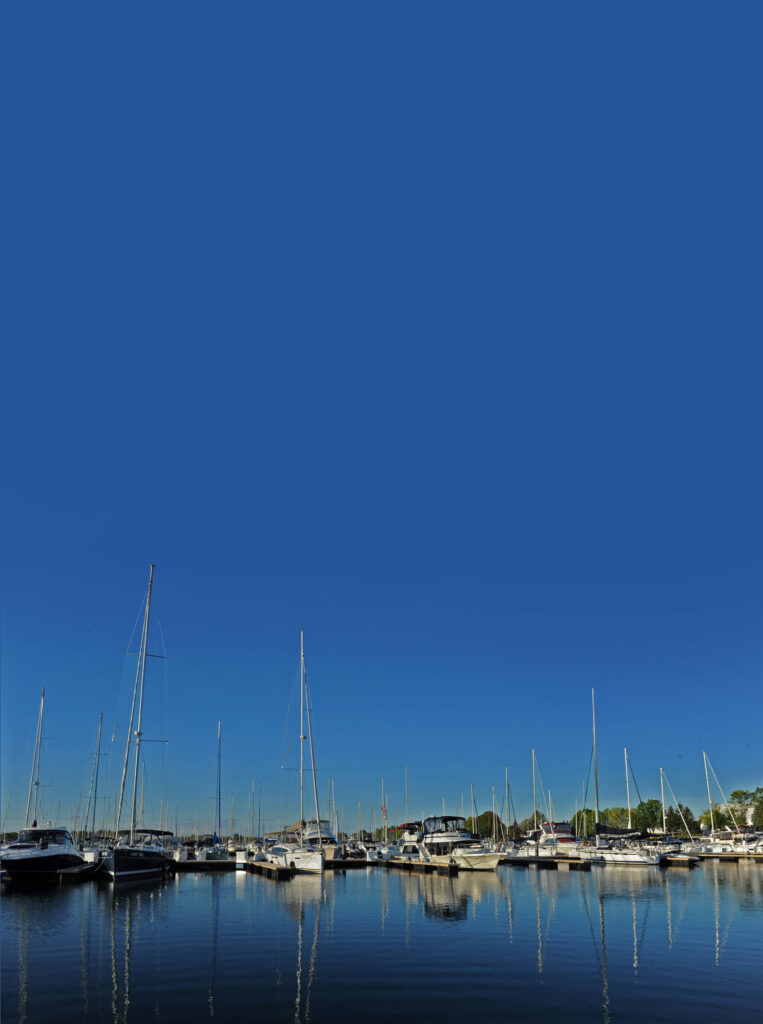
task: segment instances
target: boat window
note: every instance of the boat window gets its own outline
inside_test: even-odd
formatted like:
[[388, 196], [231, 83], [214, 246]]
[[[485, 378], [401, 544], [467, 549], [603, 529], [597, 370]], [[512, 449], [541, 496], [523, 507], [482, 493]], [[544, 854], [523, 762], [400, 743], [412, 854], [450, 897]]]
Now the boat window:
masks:
[[62, 843], [70, 840], [70, 834], [65, 830], [45, 830], [36, 829], [32, 830], [22, 830], [19, 835], [17, 842], [32, 843]]

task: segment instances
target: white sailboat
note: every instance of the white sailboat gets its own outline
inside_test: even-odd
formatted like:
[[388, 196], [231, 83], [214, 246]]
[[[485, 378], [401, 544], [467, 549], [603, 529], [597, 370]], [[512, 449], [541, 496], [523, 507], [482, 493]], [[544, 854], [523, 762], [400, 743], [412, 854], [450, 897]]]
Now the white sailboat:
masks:
[[[307, 832], [304, 811], [304, 740], [309, 738], [309, 743], [315, 805], [315, 822], [321, 823], [310, 709], [304, 651], [304, 633], [300, 632], [300, 817], [297, 830], [269, 849], [266, 853], [268, 862], [300, 872], [322, 873], [325, 865], [325, 852], [323, 834], [320, 824], [314, 831], [317, 846], [306, 841]], [[307, 715], [308, 735], [304, 735], [305, 711]]]
[[217, 753], [216, 791], [215, 799], [216, 815], [216, 828], [213, 834], [211, 842], [201, 845], [196, 852], [196, 861], [225, 861], [229, 860], [228, 848], [222, 843], [221, 828], [221, 718], [218, 722]]

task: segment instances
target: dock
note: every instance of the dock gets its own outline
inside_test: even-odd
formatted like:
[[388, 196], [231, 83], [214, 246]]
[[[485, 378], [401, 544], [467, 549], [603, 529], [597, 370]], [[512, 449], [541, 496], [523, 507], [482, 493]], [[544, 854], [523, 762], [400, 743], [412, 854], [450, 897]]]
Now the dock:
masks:
[[246, 861], [244, 865], [244, 869], [247, 873], [261, 875], [275, 881], [287, 881], [292, 879], [296, 873], [293, 869], [280, 865], [276, 865], [266, 861]]
[[236, 867], [236, 861], [231, 859], [229, 860], [203, 861], [192, 860], [180, 861], [170, 861], [170, 868], [173, 873], [193, 873], [216, 872], [226, 872], [235, 871]]
[[578, 871], [590, 871], [593, 861], [579, 858], [546, 856], [542, 857], [515, 857], [508, 856], [501, 858], [499, 865], [507, 864], [512, 866], [525, 867], [533, 866], [546, 869], [555, 870], [559, 868]]
[[763, 853], [725, 853], [701, 852], [693, 855], [700, 858], [701, 862], [705, 860], [727, 862], [731, 863], [738, 862], [746, 862], [763, 863]]

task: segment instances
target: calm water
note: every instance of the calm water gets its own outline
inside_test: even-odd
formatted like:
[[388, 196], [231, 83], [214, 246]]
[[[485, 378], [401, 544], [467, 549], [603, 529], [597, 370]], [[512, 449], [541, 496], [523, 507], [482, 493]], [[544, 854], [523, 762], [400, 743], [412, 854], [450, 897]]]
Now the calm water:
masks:
[[248, 874], [182, 875], [167, 883], [112, 885], [91, 883], [33, 892], [4, 887], [2, 903], [2, 1019], [9, 1022], [258, 1020], [302, 1022], [440, 1020], [667, 1021], [759, 1021], [763, 1009], [763, 865], [706, 864], [691, 871], [606, 867], [586, 873], [503, 867], [495, 874], [442, 878], [372, 868], [280, 883]]

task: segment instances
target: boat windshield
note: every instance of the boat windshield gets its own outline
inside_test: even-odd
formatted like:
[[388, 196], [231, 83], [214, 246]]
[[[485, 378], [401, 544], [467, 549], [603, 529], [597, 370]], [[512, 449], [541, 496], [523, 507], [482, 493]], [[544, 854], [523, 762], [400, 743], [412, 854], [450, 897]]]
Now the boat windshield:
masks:
[[70, 833], [65, 829], [25, 829], [20, 832], [16, 843], [21, 844], [60, 843], [65, 843], [72, 842]]

